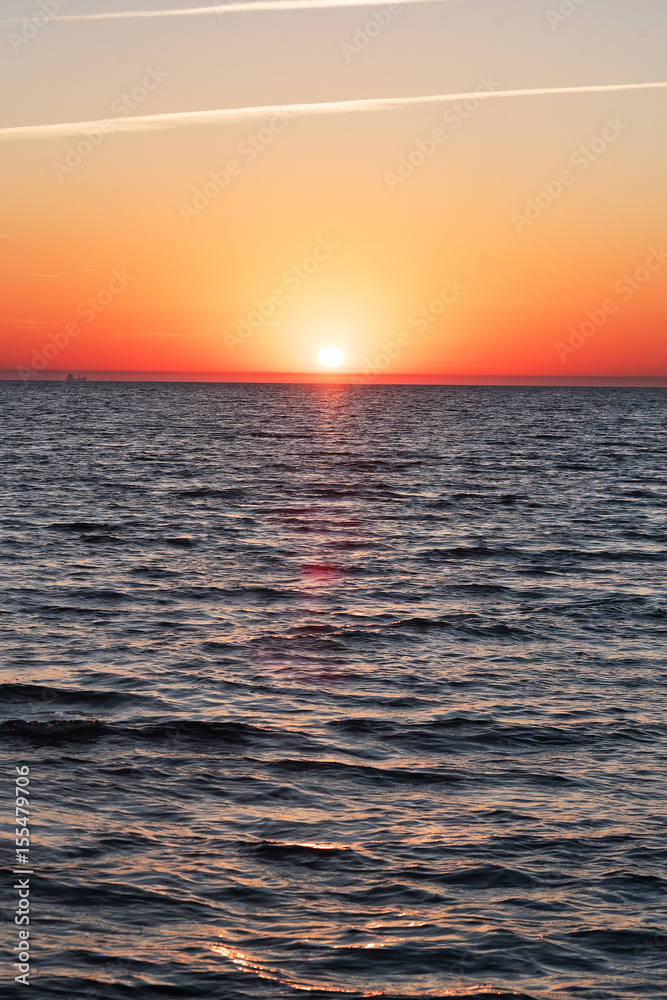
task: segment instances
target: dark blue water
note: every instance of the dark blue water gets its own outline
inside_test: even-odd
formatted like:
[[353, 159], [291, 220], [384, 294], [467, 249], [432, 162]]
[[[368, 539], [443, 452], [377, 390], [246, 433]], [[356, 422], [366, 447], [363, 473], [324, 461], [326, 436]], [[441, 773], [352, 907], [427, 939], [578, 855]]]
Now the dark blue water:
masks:
[[[409, 997], [474, 996], [595, 999], [667, 997], [665, 906], [667, 899], [666, 531], [665, 390], [643, 389], [60, 383], [0, 383], [3, 419], [0, 566], [4, 586], [2, 703], [3, 783], [10, 803], [15, 765], [31, 767], [33, 998], [199, 998], [281, 1000], [301, 994]], [[2, 924], [13, 947], [15, 926]]]

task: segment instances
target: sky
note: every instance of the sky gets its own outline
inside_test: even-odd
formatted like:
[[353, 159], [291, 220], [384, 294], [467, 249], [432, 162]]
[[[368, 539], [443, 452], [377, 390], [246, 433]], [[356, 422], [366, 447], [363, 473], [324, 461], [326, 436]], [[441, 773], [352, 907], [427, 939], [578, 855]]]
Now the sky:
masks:
[[324, 370], [316, 358], [321, 348], [334, 345], [344, 352], [341, 375], [363, 381], [410, 380], [667, 376], [667, 187], [663, 181], [667, 155], [667, 6], [660, 0], [409, 0], [400, 5], [331, 0], [262, 0], [206, 6], [157, 0], [4, 0], [0, 25], [0, 270], [0, 367], [7, 376], [30, 378], [62, 371], [200, 373], [225, 377], [306, 377]]

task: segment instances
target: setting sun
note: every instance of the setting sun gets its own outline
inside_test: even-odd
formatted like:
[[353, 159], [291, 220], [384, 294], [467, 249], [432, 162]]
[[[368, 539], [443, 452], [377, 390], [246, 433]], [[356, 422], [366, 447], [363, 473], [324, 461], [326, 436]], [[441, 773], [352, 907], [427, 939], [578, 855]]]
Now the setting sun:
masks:
[[317, 359], [320, 364], [326, 367], [338, 367], [344, 362], [345, 356], [342, 350], [335, 346], [328, 346], [321, 349], [318, 354]]

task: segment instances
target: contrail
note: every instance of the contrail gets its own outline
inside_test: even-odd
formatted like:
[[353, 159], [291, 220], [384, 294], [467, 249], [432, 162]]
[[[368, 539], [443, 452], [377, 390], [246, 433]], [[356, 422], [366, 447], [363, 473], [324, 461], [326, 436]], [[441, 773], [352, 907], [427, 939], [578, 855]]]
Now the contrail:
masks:
[[[392, 0], [256, 0], [240, 0], [236, 2], [229, 0], [218, 5], [177, 9], [115, 11], [95, 13], [65, 14], [48, 17], [49, 21], [77, 22], [140, 18], [179, 17], [215, 15], [238, 13], [253, 11], [328, 9], [373, 6], [386, 6]], [[396, 0], [402, 4], [453, 2], [464, 2], [464, 0]], [[21, 24], [30, 17], [0, 20], [0, 24]]]
[[476, 99], [480, 100], [556, 95], [640, 91], [667, 89], [667, 82], [646, 82], [641, 83], [522, 89], [498, 91], [488, 90], [450, 94], [406, 97], [361, 99], [331, 102], [294, 104], [281, 106], [266, 106], [170, 113], [71, 123], [20, 126], [0, 129], [0, 140], [11, 139], [46, 138], [60, 136], [75, 136], [101, 130], [104, 124], [106, 132], [141, 132], [155, 130], [173, 129], [189, 125], [218, 124], [239, 120], [280, 116], [284, 118], [323, 114], [338, 114], [396, 110], [406, 107]]

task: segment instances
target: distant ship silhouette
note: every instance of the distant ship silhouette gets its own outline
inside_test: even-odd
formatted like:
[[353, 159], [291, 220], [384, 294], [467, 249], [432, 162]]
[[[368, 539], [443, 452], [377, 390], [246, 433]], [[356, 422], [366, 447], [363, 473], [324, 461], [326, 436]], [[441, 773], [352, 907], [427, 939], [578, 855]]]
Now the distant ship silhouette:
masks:
[[69, 382], [74, 381], [88, 381], [87, 377], [83, 375], [74, 375], [70, 373], [66, 377], [65, 381]]

